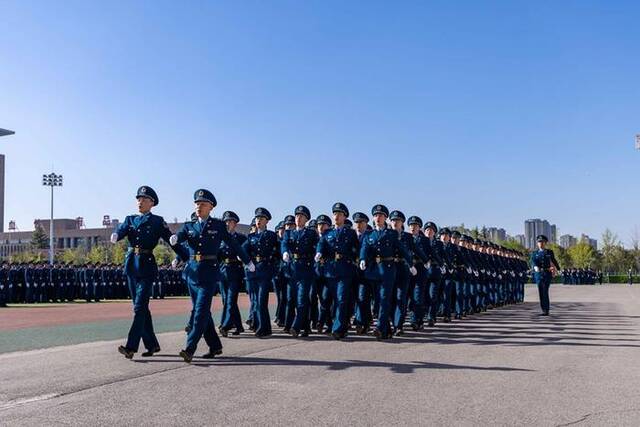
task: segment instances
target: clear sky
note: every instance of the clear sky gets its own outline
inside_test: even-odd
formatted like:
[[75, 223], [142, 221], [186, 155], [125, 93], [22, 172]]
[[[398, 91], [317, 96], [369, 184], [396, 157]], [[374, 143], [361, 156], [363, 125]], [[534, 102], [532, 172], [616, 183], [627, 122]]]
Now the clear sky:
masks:
[[557, 224], [560, 233], [599, 235], [608, 226], [627, 242], [640, 221], [637, 188], [640, 152], [634, 150], [634, 135], [640, 131], [640, 3], [629, 1], [467, 1], [243, 1], [144, 2], [140, 1], [0, 1], [0, 127], [16, 130], [16, 135], [0, 139], [0, 151], [7, 156], [5, 225], [14, 218], [21, 230], [33, 229], [33, 219], [49, 217], [48, 189], [41, 186], [41, 175], [53, 169], [65, 177], [65, 186], [57, 191], [56, 218], [84, 216], [87, 226], [99, 226], [104, 213], [120, 219], [134, 210], [134, 193], [141, 183], [155, 187], [161, 199], [156, 212], [169, 220], [186, 218], [192, 210], [192, 192], [201, 186], [212, 190], [219, 200], [218, 215], [231, 208], [247, 223], [257, 205], [269, 208], [277, 220], [303, 203], [316, 215], [329, 212], [332, 202], [344, 201], [352, 211], [368, 211], [375, 202], [443, 224], [502, 226], [511, 234], [523, 233], [524, 219], [540, 217]]

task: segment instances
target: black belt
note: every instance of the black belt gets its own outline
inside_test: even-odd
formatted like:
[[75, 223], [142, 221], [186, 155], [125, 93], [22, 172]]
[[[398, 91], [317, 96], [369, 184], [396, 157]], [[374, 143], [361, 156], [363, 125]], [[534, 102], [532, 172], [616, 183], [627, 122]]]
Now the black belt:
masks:
[[393, 257], [384, 257], [376, 256], [375, 258], [375, 262], [377, 263], [386, 262], [390, 262], [395, 260], [395, 258]]
[[208, 261], [217, 261], [218, 257], [215, 255], [203, 255], [197, 254], [190, 257], [193, 260], [197, 262]]
[[153, 254], [153, 250], [140, 248], [141, 247], [130, 247], [127, 249], [137, 255], [144, 254]]
[[235, 264], [241, 264], [241, 261], [240, 261], [236, 259], [230, 258], [226, 258], [223, 260], [224, 264], [228, 265]]
[[266, 261], [268, 258], [260, 256], [255, 256], [252, 260], [256, 262], [257, 263], [264, 261]]
[[313, 257], [306, 255], [298, 254], [294, 253], [293, 256], [294, 260], [301, 260], [310, 259]]

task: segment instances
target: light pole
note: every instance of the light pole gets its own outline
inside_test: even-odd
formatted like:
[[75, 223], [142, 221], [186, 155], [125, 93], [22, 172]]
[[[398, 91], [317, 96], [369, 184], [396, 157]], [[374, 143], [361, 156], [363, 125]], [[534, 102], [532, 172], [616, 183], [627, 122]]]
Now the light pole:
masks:
[[42, 182], [43, 186], [50, 186], [51, 190], [51, 206], [50, 229], [50, 238], [49, 259], [49, 263], [53, 266], [54, 260], [54, 215], [53, 211], [54, 191], [53, 192], [54, 187], [61, 186], [63, 185], [63, 175], [58, 175], [53, 172], [49, 174], [43, 174], [42, 178]]

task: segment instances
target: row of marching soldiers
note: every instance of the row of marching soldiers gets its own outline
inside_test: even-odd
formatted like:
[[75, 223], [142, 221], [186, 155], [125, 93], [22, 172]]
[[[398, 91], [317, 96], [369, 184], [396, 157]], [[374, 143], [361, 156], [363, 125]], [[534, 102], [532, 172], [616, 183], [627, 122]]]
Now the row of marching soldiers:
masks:
[[[62, 263], [51, 265], [45, 262], [17, 263], [3, 262], [0, 268], [0, 307], [10, 303], [40, 303], [69, 302], [77, 300], [84, 300], [88, 302], [96, 302], [106, 299], [125, 299], [130, 298], [130, 291], [122, 266], [111, 263], [86, 263], [82, 265], [74, 265], [70, 263]], [[188, 294], [186, 284], [181, 274], [181, 270], [167, 266], [159, 267], [157, 278], [153, 282], [152, 297], [161, 299], [167, 296], [184, 296]]]
[[226, 337], [231, 332], [236, 335], [244, 331], [236, 298], [245, 278], [251, 303], [250, 314], [247, 324], [257, 337], [266, 337], [272, 334], [268, 300], [269, 290], [274, 289], [277, 299], [275, 323], [292, 336], [307, 336], [313, 332], [330, 335], [339, 340], [345, 337], [353, 326], [357, 334], [373, 333], [380, 340], [402, 335], [407, 325], [415, 331], [422, 329], [424, 325], [433, 326], [440, 320], [447, 322], [500, 306], [522, 302], [529, 269], [524, 254], [444, 228], [439, 230], [436, 224], [412, 215], [407, 219], [401, 211], [389, 211], [385, 205], [375, 205], [372, 210], [373, 226], [365, 213], [355, 212], [349, 221], [349, 210], [342, 202], [332, 206], [333, 219], [323, 214], [312, 220], [308, 207], [299, 206], [271, 231], [266, 228], [272, 216], [266, 208], [256, 208], [251, 233], [246, 237], [234, 231], [240, 218], [229, 210], [222, 215], [228, 229], [256, 266], [255, 271], [244, 270], [237, 253], [223, 241], [218, 256], [221, 267], [220, 291], [224, 306], [219, 332]]

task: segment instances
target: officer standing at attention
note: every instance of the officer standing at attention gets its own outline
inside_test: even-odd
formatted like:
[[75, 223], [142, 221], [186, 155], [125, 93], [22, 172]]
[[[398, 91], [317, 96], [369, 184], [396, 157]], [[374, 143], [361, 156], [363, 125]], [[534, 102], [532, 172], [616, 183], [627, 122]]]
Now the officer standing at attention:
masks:
[[549, 289], [552, 277], [559, 268], [559, 265], [555, 258], [553, 251], [545, 248], [548, 241], [547, 236], [540, 235], [536, 238], [538, 249], [531, 253], [530, 264], [534, 271], [534, 279], [538, 287], [542, 316], [548, 316], [550, 307], [549, 293]]
[[[229, 329], [236, 328], [232, 335], [238, 335], [244, 331], [237, 302], [239, 293], [243, 283], [244, 277], [244, 270], [236, 252], [225, 241], [221, 241], [220, 251], [221, 261], [221, 276], [220, 291], [223, 303], [223, 314], [221, 319], [220, 332], [223, 337], [227, 337]], [[238, 215], [234, 212], [230, 211], [223, 212], [223, 220], [226, 224], [228, 232], [236, 241], [240, 246], [246, 241], [247, 237], [236, 232], [236, 227], [239, 221]]]
[[[211, 313], [211, 305], [216, 285], [220, 279], [219, 254], [222, 241], [226, 242], [243, 262], [247, 265], [250, 271], [255, 271], [255, 267], [244, 250], [233, 236], [228, 232], [226, 224], [219, 219], [212, 218], [210, 214], [218, 203], [211, 192], [205, 189], [195, 190], [194, 197], [195, 209], [197, 221], [185, 223], [178, 232], [170, 237], [170, 244], [183, 250], [182, 243], [187, 243], [189, 248], [189, 256], [185, 270], [187, 282], [191, 290], [191, 296], [193, 307], [193, 325], [191, 331], [187, 334], [186, 348], [180, 351], [180, 355], [186, 363], [190, 363], [197, 348], [198, 343], [203, 336], [209, 348], [209, 352], [205, 354], [202, 358], [212, 358], [222, 353], [222, 345], [216, 332]], [[188, 258], [178, 254], [184, 261]]]
[[285, 323], [286, 303], [287, 278], [283, 268], [284, 264], [281, 259], [280, 250], [280, 243], [285, 231], [284, 221], [280, 221], [276, 226], [275, 229], [278, 239], [278, 257], [276, 262], [275, 260], [275, 269], [276, 271], [273, 280], [273, 286], [277, 301], [275, 317], [274, 320], [278, 327], [283, 327]]
[[352, 293], [351, 287], [355, 277], [356, 271], [355, 261], [359, 252], [359, 241], [355, 231], [345, 226], [345, 221], [349, 215], [349, 210], [345, 204], [338, 202], [332, 206], [334, 227], [321, 236], [317, 246], [317, 252], [314, 260], [318, 262], [325, 257], [324, 275], [327, 280], [328, 289], [331, 294], [335, 309], [333, 325], [331, 333], [334, 339], [339, 340], [345, 337], [349, 328], [350, 312], [350, 297]]
[[305, 226], [311, 216], [309, 209], [305, 206], [299, 206], [294, 211], [296, 228], [285, 232], [281, 245], [282, 258], [285, 263], [289, 263], [292, 280], [288, 295], [288, 307], [287, 320], [290, 321], [291, 315], [291, 308], [295, 307], [295, 316], [288, 332], [295, 337], [299, 335], [308, 336], [310, 330], [309, 317], [309, 296], [312, 283], [315, 279], [314, 258], [319, 237], [316, 230]]
[[276, 233], [266, 228], [272, 217], [269, 211], [262, 207], [255, 209], [255, 231], [249, 234], [247, 240], [241, 245], [250, 258], [251, 262], [247, 269], [246, 274], [251, 305], [252, 321], [251, 325], [256, 337], [266, 337], [272, 335], [271, 321], [268, 306], [269, 293], [276, 270], [278, 251], [278, 239]]
[[396, 265], [393, 254], [397, 251], [403, 255], [404, 260], [408, 263], [412, 261], [410, 256], [401, 241], [397, 232], [387, 227], [386, 220], [389, 216], [389, 212], [386, 206], [379, 204], [373, 207], [372, 214], [375, 226], [364, 238], [360, 253], [360, 269], [365, 272], [366, 279], [377, 282], [379, 297], [379, 308], [377, 325], [373, 332], [378, 340], [390, 339], [392, 337], [390, 325], [390, 318], [392, 314], [392, 306], [394, 285], [396, 278]]
[[[141, 355], [148, 358], [161, 350], [153, 329], [151, 313], [149, 309], [149, 300], [152, 290], [152, 284], [157, 275], [158, 270], [153, 251], [160, 238], [169, 243], [171, 232], [162, 217], [152, 214], [151, 209], [158, 204], [159, 200], [157, 194], [151, 187], [143, 186], [138, 189], [136, 196], [139, 214], [127, 216], [124, 221], [110, 237], [113, 244], [126, 237], [129, 245], [124, 264], [134, 309], [134, 317], [128, 336], [126, 345], [118, 347], [118, 351], [130, 360], [138, 350], [140, 339], [142, 339], [147, 351]], [[185, 257], [187, 256], [183, 249], [172, 244], [173, 250]], [[93, 283], [87, 285], [93, 286]]]

